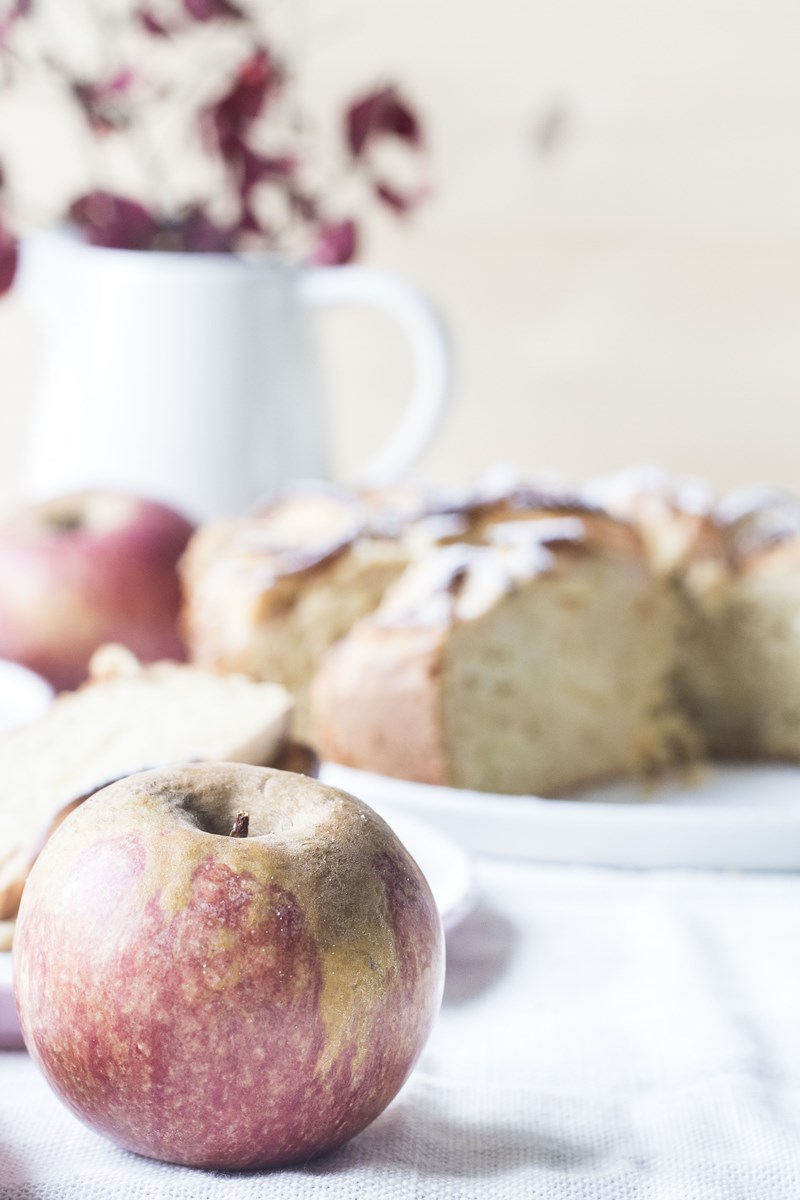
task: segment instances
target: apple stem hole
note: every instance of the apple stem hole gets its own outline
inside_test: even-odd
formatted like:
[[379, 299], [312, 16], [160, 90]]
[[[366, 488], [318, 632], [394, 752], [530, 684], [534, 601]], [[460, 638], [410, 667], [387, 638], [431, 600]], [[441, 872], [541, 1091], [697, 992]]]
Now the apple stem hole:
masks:
[[229, 836], [237, 838], [247, 838], [249, 829], [249, 813], [240, 811], [236, 816]]
[[48, 519], [50, 526], [55, 533], [60, 534], [68, 534], [75, 533], [81, 530], [84, 524], [84, 517], [79, 513], [72, 510], [54, 511], [49, 515]]

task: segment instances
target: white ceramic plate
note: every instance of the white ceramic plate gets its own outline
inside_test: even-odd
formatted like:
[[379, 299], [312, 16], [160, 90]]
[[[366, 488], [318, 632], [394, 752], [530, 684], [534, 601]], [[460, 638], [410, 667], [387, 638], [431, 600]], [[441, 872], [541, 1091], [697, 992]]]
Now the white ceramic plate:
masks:
[[577, 799], [548, 800], [536, 797], [497, 795], [411, 783], [326, 763], [321, 770], [322, 780], [353, 793], [383, 813], [385, 807], [422, 818], [473, 851], [539, 861], [640, 868], [677, 867], [767, 870], [800, 869], [800, 766], [778, 764], [756, 765], [731, 764], [710, 766], [695, 784], [670, 781], [647, 793], [637, 784], [622, 784], [590, 790]]
[[[430, 884], [446, 932], [455, 927], [471, 910], [477, 895], [469, 856], [446, 836], [425, 824], [402, 813], [397, 814], [388, 809], [384, 816], [417, 863]], [[0, 1049], [17, 1048], [23, 1044], [13, 1003], [11, 953], [0, 952]]]

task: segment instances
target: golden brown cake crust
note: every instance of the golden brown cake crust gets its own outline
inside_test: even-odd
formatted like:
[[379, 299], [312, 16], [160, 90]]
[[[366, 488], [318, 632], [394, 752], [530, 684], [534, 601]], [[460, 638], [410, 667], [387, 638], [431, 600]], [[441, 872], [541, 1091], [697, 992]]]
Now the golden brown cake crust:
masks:
[[[194, 536], [180, 565], [185, 598], [181, 624], [193, 659], [203, 665], [275, 680], [300, 693], [310, 684], [310, 665], [291, 661], [295, 613], [301, 625], [306, 618], [300, 611], [315, 591], [332, 629], [329, 643], [339, 639], [354, 620], [375, 608], [387, 586], [412, 562], [433, 547], [454, 543], [498, 543], [513, 537], [513, 525], [571, 517], [582, 521], [586, 543], [626, 552], [643, 552], [641, 537], [628, 522], [610, 515], [573, 489], [489, 479], [470, 488], [447, 491], [418, 486], [363, 492], [327, 485], [291, 489], [260, 513], [207, 525]], [[346, 612], [344, 630], [334, 614], [338, 605]], [[304, 704], [299, 702], [299, 731], [303, 733]]]
[[800, 498], [775, 489], [756, 488], [739, 490], [726, 496], [715, 511], [715, 519], [722, 553], [730, 570], [739, 574], [756, 573], [764, 571], [777, 572], [795, 569], [800, 565]]
[[243, 517], [209, 523], [195, 534], [180, 564], [186, 596], [184, 622], [190, 641], [197, 642], [196, 597], [207, 573], [228, 574], [230, 588], [247, 588], [260, 600], [256, 615], [264, 618], [289, 606], [293, 596], [326, 570], [357, 543], [370, 540], [397, 543], [411, 534], [412, 542], [408, 557], [415, 557], [420, 547], [458, 541], [479, 542], [491, 536], [493, 527], [516, 522], [571, 516], [585, 520], [588, 540], [605, 538], [618, 543], [642, 542], [630, 523], [607, 512], [577, 492], [561, 488], [522, 484], [501, 488], [479, 484], [470, 489], [446, 491], [420, 487], [369, 492], [326, 485], [291, 489], [263, 511]]
[[389, 631], [370, 624], [357, 636], [332, 649], [314, 684], [315, 710], [317, 714], [318, 745], [323, 758], [386, 775], [432, 784], [448, 784], [449, 778], [444, 748], [440, 692], [437, 684], [445, 636], [445, 627], [417, 628]]

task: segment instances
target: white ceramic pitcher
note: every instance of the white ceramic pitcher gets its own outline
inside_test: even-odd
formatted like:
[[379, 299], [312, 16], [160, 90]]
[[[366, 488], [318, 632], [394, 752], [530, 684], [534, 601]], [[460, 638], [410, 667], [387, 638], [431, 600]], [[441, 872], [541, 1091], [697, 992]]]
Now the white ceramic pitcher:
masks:
[[230, 255], [127, 251], [93, 248], [59, 231], [33, 236], [24, 248], [21, 282], [44, 325], [43, 358], [22, 485], [27, 498], [38, 499], [85, 487], [116, 487], [168, 502], [198, 519], [244, 511], [288, 479], [328, 478], [331, 470], [325, 415], [310, 318], [314, 309], [341, 302], [374, 305], [391, 313], [406, 330], [416, 357], [415, 387], [398, 429], [362, 476], [368, 482], [391, 482], [412, 466], [428, 444], [443, 414], [449, 389], [450, 353], [443, 324], [429, 303], [412, 286], [391, 274], [361, 266], [302, 268], [269, 256], [250, 260]]

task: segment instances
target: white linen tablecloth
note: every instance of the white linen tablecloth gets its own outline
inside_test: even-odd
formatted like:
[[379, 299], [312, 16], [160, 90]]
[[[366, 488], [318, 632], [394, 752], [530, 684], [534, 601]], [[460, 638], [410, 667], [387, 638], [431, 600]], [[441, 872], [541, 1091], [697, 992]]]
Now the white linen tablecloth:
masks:
[[483, 860], [477, 869], [483, 897], [474, 913], [449, 937], [446, 993], [441, 1018], [417, 1071], [391, 1107], [366, 1131], [340, 1151], [300, 1168], [245, 1175], [208, 1173], [157, 1164], [123, 1152], [85, 1129], [58, 1103], [23, 1053], [0, 1054], [0, 1197], [4, 1200], [138, 1200], [145, 1197], [210, 1198], [441, 1200], [489, 1197], [496, 1200], [789, 1200], [800, 1197], [800, 876], [616, 872]]

